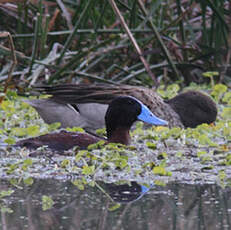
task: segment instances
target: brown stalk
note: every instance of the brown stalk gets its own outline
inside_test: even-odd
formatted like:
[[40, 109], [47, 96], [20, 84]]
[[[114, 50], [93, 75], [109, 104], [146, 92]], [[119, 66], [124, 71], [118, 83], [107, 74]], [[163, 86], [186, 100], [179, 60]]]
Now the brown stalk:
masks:
[[[8, 32], [1, 32], [0, 35], [0, 37], [8, 37], [9, 42], [10, 46], [11, 53], [12, 59], [12, 64], [9, 70], [8, 77], [5, 83], [4, 89], [3, 91], [4, 95], [6, 93], [10, 82], [11, 82], [12, 78], [12, 74], [16, 65], [17, 65], [17, 60], [16, 56], [15, 49], [12, 37], [10, 33]], [[1, 96], [0, 99], [0, 103], [2, 102], [5, 96]]]
[[122, 26], [126, 32], [134, 47], [139, 56], [139, 57], [143, 64], [147, 72], [154, 82], [154, 83], [157, 88], [158, 84], [158, 83], [155, 76], [152, 72], [149, 65], [145, 59], [142, 52], [133, 35], [127, 25], [123, 17], [114, 0], [111, 0], [109, 1], [116, 15], [118, 16]]

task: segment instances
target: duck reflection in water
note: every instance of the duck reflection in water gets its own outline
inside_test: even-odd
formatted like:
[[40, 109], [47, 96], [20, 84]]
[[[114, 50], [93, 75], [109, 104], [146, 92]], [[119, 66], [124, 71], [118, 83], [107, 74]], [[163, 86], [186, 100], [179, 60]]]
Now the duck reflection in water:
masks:
[[104, 183], [103, 187], [104, 187], [105, 190], [115, 202], [121, 203], [125, 203], [132, 202], [139, 200], [142, 196], [148, 192], [150, 188], [147, 187], [143, 185], [141, 185], [134, 181], [133, 181], [128, 184], [126, 184], [118, 185], [113, 183], [109, 184]]

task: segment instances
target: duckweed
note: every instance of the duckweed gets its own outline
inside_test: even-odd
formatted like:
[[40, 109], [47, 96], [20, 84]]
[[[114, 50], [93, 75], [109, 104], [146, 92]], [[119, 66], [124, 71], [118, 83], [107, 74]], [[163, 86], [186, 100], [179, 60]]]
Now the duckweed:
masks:
[[[170, 181], [187, 182], [191, 179], [191, 184], [195, 181], [210, 182], [221, 184], [228, 187], [230, 175], [226, 168], [230, 166], [231, 162], [231, 110], [230, 106], [231, 98], [231, 93], [229, 89], [223, 85], [219, 84], [209, 90], [212, 96], [218, 103], [219, 112], [217, 122], [213, 125], [203, 124], [194, 129], [186, 129], [162, 127], [152, 127], [145, 130], [142, 123], [137, 122], [136, 127], [131, 133], [132, 138], [132, 142], [131, 146], [124, 146], [120, 144], [111, 144], [105, 145], [105, 141], [101, 141], [95, 144], [89, 146], [87, 150], [80, 150], [77, 148], [67, 152], [62, 156], [52, 153], [45, 149], [40, 149], [41, 155], [35, 158], [28, 157], [31, 152], [25, 149], [5, 148], [1, 148], [2, 156], [0, 173], [2, 177], [15, 177], [11, 182], [13, 186], [19, 186], [18, 180], [23, 180], [25, 184], [29, 185], [33, 183], [33, 178], [39, 177], [40, 178], [55, 177], [60, 178], [72, 178], [72, 183], [82, 190], [87, 185], [95, 186], [95, 180], [101, 180], [108, 182], [114, 182], [120, 180], [130, 181], [135, 180], [143, 183], [163, 185]], [[13, 144], [19, 139], [44, 134], [58, 129], [60, 125], [59, 123], [48, 125], [43, 122], [34, 109], [23, 102], [23, 98], [18, 96], [14, 93], [9, 93], [5, 100], [0, 106], [0, 139], [1, 143]], [[179, 85], [175, 85], [169, 86], [167, 90], [161, 88], [157, 91], [166, 98], [171, 97], [179, 91]], [[74, 132], [85, 132], [80, 128], [76, 127], [68, 130]], [[97, 131], [98, 135], [105, 135], [105, 128]], [[192, 84], [191, 88], [199, 87]], [[205, 90], [205, 85], [201, 87]]]
[[54, 204], [54, 202], [51, 197], [44, 195], [42, 197], [42, 210], [44, 211], [48, 210], [52, 208]]
[[80, 179], [76, 179], [71, 182], [80, 190], [84, 190], [84, 184], [82, 180]]
[[171, 172], [167, 172], [165, 168], [160, 166], [155, 166], [157, 167], [154, 167], [152, 171], [153, 171], [154, 174], [162, 176], [170, 176], [173, 174]]
[[28, 178], [23, 178], [23, 180], [24, 184], [29, 186], [33, 184], [34, 183], [34, 179], [30, 177], [26, 177]]
[[7, 208], [7, 203], [4, 198], [10, 196], [14, 193], [14, 190], [8, 189], [10, 190], [4, 190], [0, 191], [0, 209], [1, 213], [11, 213], [14, 211], [8, 207]]
[[146, 146], [151, 149], [156, 149], [157, 147], [157, 145], [155, 143], [151, 142], [147, 141], [149, 142], [146, 142]]

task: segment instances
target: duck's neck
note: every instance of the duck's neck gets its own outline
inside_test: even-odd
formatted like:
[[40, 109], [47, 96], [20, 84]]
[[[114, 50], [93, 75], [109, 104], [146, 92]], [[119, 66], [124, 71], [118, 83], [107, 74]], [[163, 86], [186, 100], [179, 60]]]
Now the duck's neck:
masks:
[[128, 128], [118, 127], [110, 133], [110, 136], [108, 136], [108, 142], [119, 143], [126, 145], [129, 145], [131, 140], [130, 133], [129, 135], [129, 130]]

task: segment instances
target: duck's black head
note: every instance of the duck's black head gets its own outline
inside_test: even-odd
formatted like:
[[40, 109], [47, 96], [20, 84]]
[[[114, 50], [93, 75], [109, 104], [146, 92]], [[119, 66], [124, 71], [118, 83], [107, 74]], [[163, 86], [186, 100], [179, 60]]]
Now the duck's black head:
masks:
[[214, 101], [208, 96], [200, 92], [196, 91], [186, 91], [188, 92], [182, 93], [171, 99], [167, 101], [166, 101], [178, 114], [184, 126], [193, 128], [200, 124], [205, 123], [209, 124], [215, 121], [216, 120], [217, 112], [217, 107]]
[[105, 118], [106, 127], [107, 133], [108, 138], [110, 138], [113, 133], [117, 128], [121, 128], [129, 130], [132, 125], [135, 121], [139, 120], [155, 125], [166, 125], [167, 123], [166, 121], [162, 120], [154, 115], [147, 107], [138, 100], [132, 97], [128, 96], [122, 96], [113, 100], [110, 104], [106, 113]]

